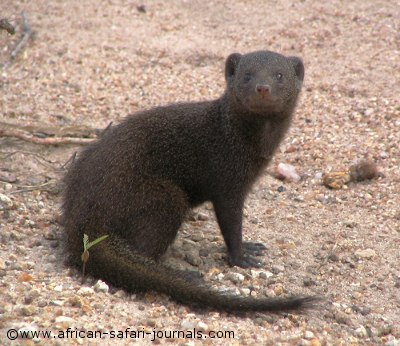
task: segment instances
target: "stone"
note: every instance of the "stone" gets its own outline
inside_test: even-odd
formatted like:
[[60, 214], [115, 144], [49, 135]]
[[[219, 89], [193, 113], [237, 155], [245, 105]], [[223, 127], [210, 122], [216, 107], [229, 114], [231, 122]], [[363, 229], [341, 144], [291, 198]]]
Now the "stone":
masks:
[[283, 265], [272, 265], [271, 269], [274, 274], [277, 274], [282, 272], [286, 269], [285, 268]]
[[370, 259], [376, 256], [376, 252], [372, 249], [368, 248], [368, 249], [361, 250], [357, 250], [355, 253], [355, 256], [360, 259]]
[[0, 211], [3, 211], [13, 209], [14, 205], [13, 201], [7, 196], [3, 194], [0, 193]]
[[90, 287], [81, 287], [77, 292], [78, 295], [85, 296], [91, 296], [96, 292]]
[[313, 339], [315, 337], [313, 332], [311, 331], [305, 331], [304, 334], [304, 339], [309, 340]]
[[368, 334], [366, 328], [362, 326], [361, 326], [355, 330], [356, 335], [360, 338], [364, 338], [368, 336]]
[[240, 283], [244, 281], [245, 276], [239, 273], [232, 272], [228, 274], [227, 273], [227, 278], [232, 282], [236, 284], [236, 283]]
[[109, 289], [109, 286], [104, 282], [100, 280], [98, 280], [94, 286], [94, 290], [97, 292], [99, 292], [108, 293]]
[[58, 316], [55, 318], [55, 322], [57, 326], [63, 328], [67, 328], [71, 326], [75, 321], [74, 319], [70, 317], [64, 316], [60, 315], [62, 316]]

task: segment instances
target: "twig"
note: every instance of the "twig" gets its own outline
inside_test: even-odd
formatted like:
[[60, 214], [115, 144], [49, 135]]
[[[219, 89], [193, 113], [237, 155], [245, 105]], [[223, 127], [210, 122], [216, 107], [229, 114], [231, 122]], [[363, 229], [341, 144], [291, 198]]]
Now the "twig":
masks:
[[77, 152], [74, 152], [71, 156], [61, 167], [61, 169], [66, 169], [66, 168], [69, 164], [73, 164], [75, 161], [77, 154]]
[[79, 126], [51, 126], [47, 124], [43, 124], [39, 126], [32, 125], [28, 125], [11, 123], [0, 121], [0, 129], [14, 130], [14, 129], [23, 131], [31, 134], [38, 138], [57, 137], [89, 138], [99, 137], [95, 134], [103, 131], [93, 128], [83, 125]]
[[101, 131], [99, 135], [99, 137], [102, 137], [112, 126], [113, 122], [112, 121], [106, 126], [107, 127], [102, 130]]
[[0, 19], [0, 29], [6, 30], [10, 35], [14, 35], [15, 34], [15, 30], [14, 26], [5, 18], [1, 18], [3, 19]]
[[[58, 162], [49, 160], [42, 156], [36, 153], [28, 151], [20, 150], [16, 150], [16, 151], [5, 153], [0, 152], [0, 157], [4, 160], [5, 160], [17, 154], [21, 154], [33, 156], [37, 161], [40, 164], [57, 172], [58, 171], [64, 171], [64, 167]], [[56, 163], [59, 167], [53, 167]]]
[[18, 54], [24, 47], [27, 43], [29, 39], [32, 35], [33, 33], [30, 27], [27, 16], [25, 12], [22, 12], [22, 20], [23, 20], [22, 24], [23, 34], [21, 39], [14, 49], [11, 53], [11, 60], [14, 60]]
[[40, 138], [35, 136], [28, 132], [20, 130], [15, 129], [11, 130], [4, 129], [0, 129], [0, 137], [12, 137], [37, 144], [46, 145], [74, 144], [85, 145], [90, 143], [94, 141], [94, 138], [86, 138], [64, 137], [58, 137]]
[[23, 188], [19, 190], [10, 191], [9, 194], [14, 194], [26, 192], [30, 191], [41, 190], [46, 190], [42, 188], [45, 187], [49, 185], [55, 181], [55, 179], [50, 179], [50, 180], [44, 183], [36, 185], [29, 185], [25, 186], [21, 185], [19, 187]]
[[3, 160], [7, 159], [17, 154], [31, 155], [47, 163], [46, 166], [49, 167], [56, 162], [51, 161], [36, 153], [28, 151], [20, 150], [16, 150], [16, 151], [5, 153], [0, 152], [0, 154], [4, 155], [3, 158]]

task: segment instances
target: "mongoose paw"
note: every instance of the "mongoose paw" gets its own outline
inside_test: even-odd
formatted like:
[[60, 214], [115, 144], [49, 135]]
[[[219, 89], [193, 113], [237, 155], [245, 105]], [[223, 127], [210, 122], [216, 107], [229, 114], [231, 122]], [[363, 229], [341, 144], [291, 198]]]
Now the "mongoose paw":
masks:
[[229, 264], [232, 266], [238, 266], [242, 268], [258, 268], [262, 267], [263, 263], [255, 258], [255, 257], [249, 255], [245, 255], [240, 258], [232, 259], [234, 258], [229, 258]]
[[259, 242], [254, 242], [246, 241], [248, 242], [243, 242], [242, 247], [243, 247], [243, 251], [248, 254], [254, 256], [263, 256], [265, 251], [267, 248], [265, 245]]

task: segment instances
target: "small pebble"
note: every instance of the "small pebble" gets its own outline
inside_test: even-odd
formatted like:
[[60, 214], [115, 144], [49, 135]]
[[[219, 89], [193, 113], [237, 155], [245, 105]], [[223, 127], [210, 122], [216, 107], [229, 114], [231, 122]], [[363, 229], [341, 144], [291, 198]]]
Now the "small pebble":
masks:
[[34, 269], [35, 267], [35, 262], [31, 261], [27, 261], [26, 263], [25, 261], [25, 265], [27, 269]]
[[42, 308], [48, 305], [47, 301], [43, 299], [42, 299], [38, 301], [37, 306], [41, 308]]
[[25, 296], [24, 299], [24, 304], [28, 305], [31, 304], [32, 304], [33, 300], [32, 296]]
[[363, 112], [364, 114], [364, 116], [368, 117], [374, 113], [374, 109], [372, 108], [368, 108]]
[[315, 338], [314, 338], [310, 340], [310, 346], [321, 346], [321, 343], [319, 339]]
[[228, 279], [232, 282], [236, 284], [237, 283], [243, 282], [245, 277], [241, 274], [239, 273], [231, 272], [226, 275], [227, 279]]
[[264, 279], [268, 279], [274, 276], [275, 275], [271, 272], [267, 271], [260, 271], [259, 274], [259, 278]]
[[56, 228], [52, 227], [48, 230], [48, 231], [44, 233], [43, 237], [47, 240], [57, 240], [58, 236], [57, 238], [57, 232]]
[[207, 331], [209, 329], [208, 325], [204, 322], [203, 321], [199, 321], [197, 324], [196, 329], [198, 329], [202, 331]]
[[351, 180], [355, 182], [358, 182], [366, 180], [370, 180], [378, 177], [379, 175], [378, 169], [376, 165], [373, 161], [364, 160], [350, 167], [349, 170]]
[[339, 257], [337, 254], [333, 253], [331, 253], [330, 255], [329, 253], [328, 259], [333, 262], [338, 262], [340, 258]]
[[274, 290], [270, 288], [269, 288], [265, 290], [265, 295], [268, 297], [275, 297], [276, 295], [276, 294]]
[[146, 326], [148, 326], [154, 328], [156, 327], [157, 323], [158, 322], [154, 319], [149, 319], [145, 321]]
[[35, 314], [36, 314], [37, 310], [36, 307], [31, 305], [26, 305], [28, 306], [23, 306], [20, 310], [22, 315], [25, 316], [31, 316]]
[[13, 185], [9, 183], [5, 184], [5, 190], [8, 191], [12, 190], [13, 189]]
[[94, 290], [97, 292], [99, 292], [108, 293], [109, 289], [109, 286], [104, 282], [100, 280], [98, 280], [94, 286]]
[[396, 337], [391, 336], [387, 342], [386, 342], [385, 346], [400, 346], [400, 340], [395, 338]]
[[64, 301], [60, 300], [51, 300], [50, 303], [50, 305], [57, 306], [61, 307], [62, 306], [64, 305]]
[[79, 296], [75, 295], [73, 296], [68, 298], [68, 300], [67, 300], [70, 305], [74, 307], [82, 307], [83, 305], [83, 301]]
[[308, 277], [307, 277], [303, 279], [303, 284], [305, 287], [309, 287], [315, 285], [316, 285], [316, 283], [312, 278]]
[[313, 332], [311, 331], [305, 331], [304, 334], [304, 338], [308, 340], [310, 340], [314, 338], [315, 336]]
[[334, 314], [334, 319], [335, 319], [337, 323], [346, 325], [350, 325], [351, 323], [351, 321], [348, 315], [342, 312], [338, 311], [337, 310]]
[[197, 324], [195, 321], [192, 321], [188, 319], [185, 319], [181, 322], [180, 326], [183, 330], [187, 330], [195, 328]]
[[358, 250], [355, 252], [355, 256], [361, 259], [370, 259], [376, 256], [376, 252], [372, 249], [365, 249], [363, 250]]
[[284, 290], [284, 289], [283, 285], [279, 284], [274, 287], [274, 292], [276, 296], [279, 296], [283, 294]]
[[216, 275], [216, 280], [218, 281], [222, 281], [224, 279], [225, 275], [222, 273], [220, 273]]
[[249, 296], [251, 294], [251, 290], [248, 288], [241, 288], [240, 290], [242, 295]]
[[14, 203], [13, 202], [9, 197], [5, 195], [0, 193], [0, 211], [3, 211], [12, 209], [14, 207]]
[[90, 296], [94, 294], [96, 292], [92, 289], [94, 288], [83, 286], [85, 287], [81, 287], [77, 292], [78, 295], [85, 296]]
[[202, 232], [198, 232], [198, 233], [193, 234], [191, 238], [192, 240], [196, 242], [200, 242], [200, 241], [204, 240], [204, 234]]
[[55, 254], [51, 254], [47, 257], [47, 261], [50, 263], [54, 263], [58, 262], [59, 259], [58, 258]]
[[209, 216], [207, 214], [199, 212], [197, 215], [197, 219], [201, 221], [207, 221], [209, 220]]
[[56, 325], [60, 328], [67, 328], [71, 326], [75, 321], [74, 319], [70, 317], [60, 315], [62, 316], [56, 316], [55, 321]]
[[397, 279], [394, 286], [396, 288], [400, 288], [400, 279]]
[[285, 268], [283, 265], [272, 265], [271, 269], [272, 273], [277, 274], [283, 272], [284, 272]]
[[369, 307], [365, 307], [360, 310], [361, 315], [365, 316], [371, 313], [371, 308]]
[[137, 7], [137, 11], [142, 13], [146, 13], [147, 11], [146, 6], [144, 5], [138, 5]]
[[126, 291], [122, 290], [117, 290], [113, 295], [118, 298], [126, 298], [128, 296]]
[[202, 261], [199, 255], [199, 252], [194, 250], [185, 254], [185, 258], [188, 263], [194, 266], [198, 266], [202, 264]]
[[208, 257], [208, 256], [210, 253], [208, 249], [202, 248], [200, 249], [199, 250], [199, 256], [202, 257]]
[[58, 285], [54, 287], [53, 290], [53, 291], [58, 292], [62, 292], [63, 290], [63, 286], [62, 285]]
[[317, 172], [314, 177], [314, 179], [319, 181], [320, 180], [322, 179], [323, 175], [323, 173], [321, 172]]
[[355, 330], [356, 335], [361, 338], [364, 338], [368, 336], [368, 334], [366, 328], [362, 326], [361, 326]]
[[378, 330], [378, 331], [377, 335], [380, 337], [393, 333], [392, 332], [393, 327], [391, 325], [387, 324], [383, 326]]
[[290, 180], [295, 182], [299, 182], [301, 178], [297, 173], [295, 167], [292, 165], [283, 163], [279, 163], [277, 167], [277, 171], [276, 175], [278, 179], [285, 180]]

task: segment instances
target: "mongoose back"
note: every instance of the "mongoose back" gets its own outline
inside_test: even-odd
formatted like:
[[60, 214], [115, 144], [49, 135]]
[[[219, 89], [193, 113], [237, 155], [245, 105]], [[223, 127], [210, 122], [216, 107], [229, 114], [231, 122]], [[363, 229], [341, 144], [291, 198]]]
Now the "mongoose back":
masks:
[[85, 232], [91, 241], [107, 233], [108, 238], [91, 249], [87, 269], [91, 274], [130, 291], [154, 290], [171, 296], [174, 300], [188, 305], [230, 312], [288, 310], [306, 307], [314, 301], [314, 297], [262, 298], [246, 297], [223, 294], [200, 282], [191, 280], [183, 273], [163, 265], [158, 261], [176, 237], [177, 232], [189, 209], [206, 201], [211, 201], [227, 248], [229, 264], [246, 268], [259, 265], [255, 255], [265, 248], [261, 243], [242, 242], [242, 215], [244, 202], [249, 189], [268, 163], [290, 124], [304, 76], [304, 65], [298, 57], [288, 57], [269, 51], [258, 51], [247, 54], [234, 53], [227, 58], [225, 67], [226, 89], [221, 97], [213, 101], [175, 104], [143, 111], [129, 116], [122, 122], [106, 131], [99, 140], [85, 148], [70, 168], [65, 178], [65, 190], [63, 206], [63, 222], [66, 232], [66, 246], [73, 264], [81, 267], [82, 242]]

